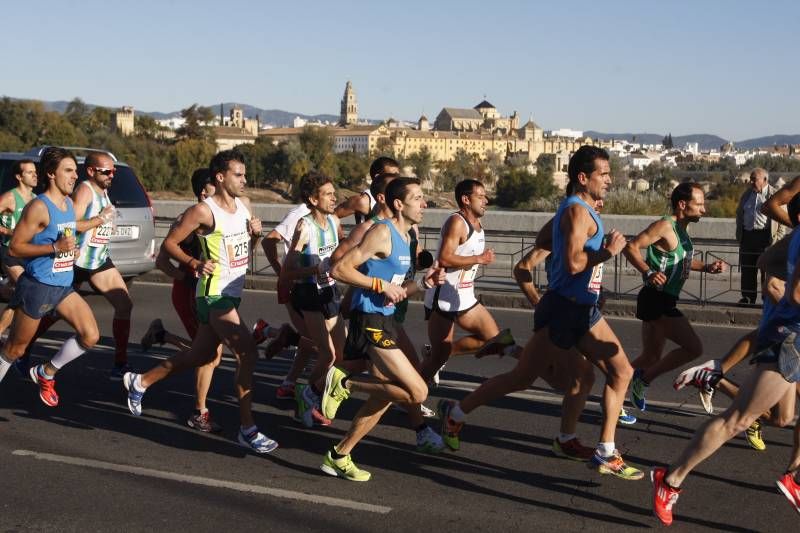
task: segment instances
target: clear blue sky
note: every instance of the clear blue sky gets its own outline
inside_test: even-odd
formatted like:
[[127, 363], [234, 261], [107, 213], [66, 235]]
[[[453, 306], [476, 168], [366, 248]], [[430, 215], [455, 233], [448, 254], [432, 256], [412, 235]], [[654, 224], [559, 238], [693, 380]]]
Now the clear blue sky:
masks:
[[734, 140], [778, 133], [800, 133], [800, 70], [798, 66], [800, 3], [792, 0], [763, 2], [710, 0], [676, 1], [409, 1], [374, 2], [341, 0], [293, 2], [144, 0], [135, 2], [110, 0], [78, 2], [2, 2], [0, 95], [48, 100], [68, 100], [78, 96], [86, 102], [113, 107], [127, 105], [146, 111], [175, 111], [196, 102], [207, 106], [230, 101], [311, 114], [336, 113], [346, 80], [354, 82], [362, 117], [415, 119], [423, 112], [432, 120], [443, 106], [472, 107], [486, 96], [505, 115], [517, 110], [525, 121], [530, 116], [546, 130], [563, 127], [610, 132], [713, 133]]

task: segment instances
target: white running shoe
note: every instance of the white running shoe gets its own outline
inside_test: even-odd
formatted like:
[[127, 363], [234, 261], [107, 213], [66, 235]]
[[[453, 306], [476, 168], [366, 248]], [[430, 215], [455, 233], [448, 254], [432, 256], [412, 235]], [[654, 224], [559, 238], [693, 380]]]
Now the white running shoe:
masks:
[[431, 428], [427, 426], [416, 434], [417, 444], [417, 451], [425, 453], [437, 454], [442, 452], [445, 448], [445, 444], [440, 435]]
[[[423, 404], [421, 404], [420, 407], [423, 418], [435, 418], [436, 414], [435, 411], [429, 408]], [[401, 404], [393, 404], [393, 408], [398, 411], [406, 414], [408, 413], [407, 409]]]
[[709, 385], [700, 387], [698, 392], [700, 401], [703, 408], [707, 414], [712, 415], [714, 414], [714, 409], [712, 401], [715, 389]]

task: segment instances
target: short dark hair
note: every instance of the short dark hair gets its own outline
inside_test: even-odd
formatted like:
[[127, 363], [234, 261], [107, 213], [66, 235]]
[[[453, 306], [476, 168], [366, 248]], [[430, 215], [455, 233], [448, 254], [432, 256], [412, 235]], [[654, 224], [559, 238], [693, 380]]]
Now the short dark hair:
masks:
[[302, 178], [299, 186], [300, 198], [308, 207], [311, 207], [310, 198], [316, 194], [322, 186], [328, 183], [333, 183], [332, 178], [318, 172], [313, 171], [304, 175]]
[[694, 189], [703, 190], [699, 184], [690, 181], [686, 181], [676, 186], [672, 192], [670, 198], [671, 206], [673, 210], [677, 208], [679, 201], [690, 201], [692, 196], [692, 192]]
[[35, 164], [33, 160], [29, 159], [22, 159], [15, 161], [12, 167], [13, 175], [18, 176], [22, 175], [23, 169], [22, 171], [22, 166], [26, 164]]
[[464, 206], [462, 198], [464, 196], [469, 196], [473, 192], [476, 187], [485, 187], [480, 181], [472, 179], [465, 179], [456, 184], [455, 189], [455, 197], [458, 207], [460, 208]]
[[595, 160], [600, 159], [608, 161], [610, 157], [607, 151], [598, 147], [587, 145], [583, 145], [577, 150], [569, 160], [568, 169], [568, 174], [569, 182], [577, 182], [579, 173], [591, 174], [595, 169]]
[[63, 148], [50, 146], [42, 152], [40, 159], [40, 165], [45, 175], [54, 174], [62, 160], [69, 158], [73, 160], [77, 164], [77, 160], [74, 154], [70, 151]]
[[399, 163], [394, 159], [390, 157], [382, 156], [374, 160], [370, 166], [369, 173], [370, 176], [373, 180], [380, 175], [384, 173], [384, 169], [388, 166], [393, 166], [399, 168]]
[[389, 181], [385, 178], [390, 177], [395, 177], [394, 174], [380, 174], [373, 179], [369, 187], [369, 190], [373, 197], [373, 198], [377, 199], [377, 194], [384, 194]]
[[398, 199], [404, 202], [408, 193], [408, 189], [413, 185], [420, 185], [420, 181], [418, 178], [408, 177], [400, 177], [391, 181], [387, 186], [385, 191], [386, 201], [392, 212], [392, 213], [396, 214], [397, 210], [394, 205], [394, 201]]
[[244, 155], [237, 150], [233, 149], [231, 150], [227, 150], [221, 151], [213, 156], [209, 164], [209, 171], [213, 179], [215, 179], [217, 173], [224, 173], [228, 170], [230, 161], [234, 161], [245, 164]]
[[800, 221], [797, 220], [800, 215], [800, 193], [798, 193], [788, 202], [787, 206], [787, 210], [790, 221], [793, 227], [800, 225]]
[[207, 184], [215, 182], [208, 168], [197, 168], [194, 172], [191, 178], [191, 188], [196, 198], [200, 199], [202, 192]]

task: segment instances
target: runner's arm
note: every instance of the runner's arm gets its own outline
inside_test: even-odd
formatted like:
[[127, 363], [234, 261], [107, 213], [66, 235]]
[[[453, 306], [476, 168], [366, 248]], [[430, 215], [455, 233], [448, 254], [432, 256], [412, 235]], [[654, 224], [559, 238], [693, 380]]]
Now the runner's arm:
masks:
[[792, 180], [783, 186], [764, 203], [761, 208], [761, 213], [792, 229], [794, 225], [789, 218], [788, 213], [783, 207], [789, 203], [794, 196], [800, 192], [800, 177], [796, 177]]
[[624, 238], [615, 229], [608, 233], [607, 238], [611, 244], [607, 244], [596, 251], [585, 251], [584, 247], [595, 227], [595, 223], [585, 208], [576, 204], [569, 207], [562, 216], [560, 224], [560, 229], [566, 237], [565, 248], [566, 265], [569, 273], [574, 275], [585, 271], [612, 258], [620, 252], [625, 243]]
[[788, 281], [785, 294], [791, 304], [796, 306], [800, 306], [800, 260], [798, 260], [793, 272], [792, 278]]
[[76, 231], [80, 233], [88, 231], [97, 227], [103, 224], [104, 220], [102, 216], [97, 215], [88, 219], [84, 219], [88, 206], [92, 201], [92, 192], [86, 187], [82, 186], [76, 188], [72, 198], [76, 221]]
[[308, 227], [305, 221], [301, 218], [297, 223], [288, 254], [284, 262], [281, 274], [282, 280], [291, 281], [305, 277], [316, 276], [318, 273], [318, 265], [304, 267], [299, 265], [301, 260], [300, 254], [309, 242], [309, 232]]
[[186, 272], [177, 267], [173, 264], [164, 248], [162, 243], [162, 247], [159, 247], [159, 252], [156, 259], [156, 267], [169, 277], [176, 280], [184, 280], [186, 277]]
[[[32, 200], [25, 208], [12, 236], [9, 246], [9, 252], [13, 257], [30, 258], [54, 254], [54, 245], [46, 244], [35, 245], [30, 242], [36, 234], [43, 230], [49, 223], [49, 214], [46, 206], [42, 200]], [[62, 237], [58, 242], [65, 252], [71, 249], [65, 239], [72, 241], [72, 248], [74, 248], [74, 236], [68, 238]]]
[[274, 229], [266, 235], [262, 242], [262, 248], [268, 261], [276, 275], [280, 276], [282, 267], [278, 257], [278, 243], [283, 240], [282, 236]]
[[536, 306], [540, 302], [541, 297], [533, 282], [532, 271], [537, 265], [542, 263], [550, 253], [551, 251], [534, 247], [518, 262], [514, 265], [513, 274], [514, 278], [520, 288], [532, 306]]
[[652, 272], [650, 268], [642, 257], [640, 250], [645, 248], [662, 240], [671, 231], [671, 223], [666, 220], [659, 220], [650, 224], [646, 229], [641, 232], [633, 239], [627, 243], [622, 253], [627, 259], [643, 276], [648, 275], [646, 281], [659, 285], [663, 285], [666, 281], [666, 276], [660, 272]]
[[369, 197], [364, 193], [360, 193], [349, 197], [336, 207], [335, 214], [338, 218], [342, 219], [355, 213], [365, 216], [369, 215]]
[[[336, 280], [361, 289], [373, 290], [374, 284], [374, 279], [362, 273], [356, 269], [369, 259], [376, 257], [382, 258], [388, 256], [391, 252], [391, 236], [389, 228], [385, 225], [381, 224], [371, 227], [359, 244], [350, 249], [331, 269], [331, 276]], [[377, 292], [386, 292], [386, 287], [392, 285], [385, 279], [382, 284], [385, 290]]]
[[353, 228], [348, 236], [344, 239], [340, 241], [338, 246], [331, 257], [332, 264], [338, 261], [351, 249], [360, 243], [367, 231], [374, 224], [370, 221], [366, 221]]
[[465, 269], [477, 264], [487, 264], [491, 263], [494, 257], [493, 251], [489, 249], [479, 255], [465, 256], [460, 256], [455, 253], [456, 248], [466, 240], [468, 233], [465, 223], [461, 217], [451, 216], [445, 223], [438, 259], [440, 265], [445, 268], [456, 268]]
[[203, 229], [210, 228], [213, 224], [213, 215], [206, 203], [198, 203], [187, 209], [181, 216], [178, 222], [171, 227], [162, 244], [162, 248], [170, 258], [182, 264], [199, 273], [212, 273], [214, 266], [213, 261], [202, 261], [192, 257], [181, 249], [180, 244], [193, 233]]

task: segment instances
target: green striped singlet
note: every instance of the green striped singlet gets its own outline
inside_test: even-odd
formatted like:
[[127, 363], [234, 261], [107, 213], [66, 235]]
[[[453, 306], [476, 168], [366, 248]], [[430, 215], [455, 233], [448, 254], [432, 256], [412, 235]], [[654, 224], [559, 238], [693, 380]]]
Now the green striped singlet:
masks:
[[649, 269], [658, 272], [663, 272], [668, 279], [661, 290], [673, 296], [678, 297], [683, 286], [690, 273], [693, 254], [693, 244], [687, 232], [677, 224], [671, 216], [664, 216], [663, 220], [669, 220], [678, 240], [677, 246], [672, 250], [668, 252], [659, 249], [653, 244], [647, 247], [646, 262]]
[[[0, 215], [0, 225], [12, 231], [20, 220], [23, 209], [27, 203], [15, 187], [12, 191], [15, 201], [15, 209], [11, 212], [6, 212]], [[7, 247], [9, 244], [11, 239], [11, 235], [3, 235], [0, 244]], [[32, 199], [36, 198], [36, 194], [32, 194], [31, 200]]]

